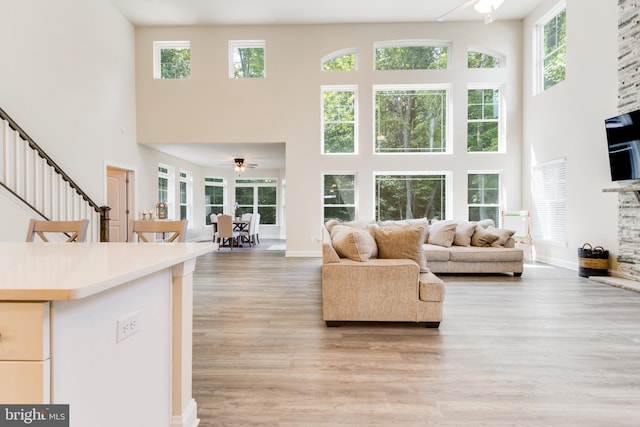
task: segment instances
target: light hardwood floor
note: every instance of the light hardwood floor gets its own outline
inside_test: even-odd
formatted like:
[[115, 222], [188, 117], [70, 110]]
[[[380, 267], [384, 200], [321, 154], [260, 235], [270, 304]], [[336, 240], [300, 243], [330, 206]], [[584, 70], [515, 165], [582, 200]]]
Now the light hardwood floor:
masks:
[[608, 426], [640, 426], [640, 294], [579, 278], [577, 272], [542, 265], [526, 266], [522, 279], [509, 276], [441, 276], [447, 285], [443, 323], [436, 331], [409, 324], [358, 324], [326, 329], [321, 317], [320, 258], [284, 258], [284, 252], [263, 250], [274, 242], [263, 242], [258, 250], [221, 250], [198, 258], [194, 280], [194, 348], [193, 385], [202, 427], [221, 426]]

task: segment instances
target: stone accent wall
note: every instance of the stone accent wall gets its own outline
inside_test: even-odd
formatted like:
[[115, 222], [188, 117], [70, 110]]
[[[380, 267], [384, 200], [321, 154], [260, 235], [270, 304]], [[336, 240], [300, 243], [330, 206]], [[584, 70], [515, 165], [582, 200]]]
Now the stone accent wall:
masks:
[[636, 280], [640, 280], [640, 202], [635, 192], [622, 192], [618, 194], [618, 254], [617, 258], [618, 264], [618, 273], [622, 276]]
[[640, 65], [640, 0], [619, 0], [619, 35], [618, 33], [619, 44], [618, 77], [619, 81], [618, 108], [620, 113], [626, 113], [640, 108], [640, 75], [639, 71]]
[[[618, 109], [620, 113], [625, 113], [640, 109], [640, 0], [618, 0], [619, 12], [619, 27], [618, 40], [619, 44], [618, 75], [619, 82]], [[640, 196], [636, 196], [636, 192], [620, 192], [618, 196], [618, 271], [621, 275], [634, 280], [640, 280]]]

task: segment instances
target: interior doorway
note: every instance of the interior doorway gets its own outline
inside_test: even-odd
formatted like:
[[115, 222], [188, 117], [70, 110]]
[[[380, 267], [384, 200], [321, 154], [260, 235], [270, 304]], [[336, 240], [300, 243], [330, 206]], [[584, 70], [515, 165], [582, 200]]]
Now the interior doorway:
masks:
[[128, 238], [128, 229], [131, 212], [135, 212], [133, 204], [134, 198], [133, 190], [134, 188], [134, 172], [130, 170], [113, 167], [108, 166], [106, 171], [107, 185], [107, 203], [110, 208], [109, 237], [109, 242], [126, 242]]

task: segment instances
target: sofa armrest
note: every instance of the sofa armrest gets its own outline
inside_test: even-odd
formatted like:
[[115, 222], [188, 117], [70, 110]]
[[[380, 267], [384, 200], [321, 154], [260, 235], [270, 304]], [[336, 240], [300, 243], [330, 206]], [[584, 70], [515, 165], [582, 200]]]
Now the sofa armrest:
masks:
[[340, 263], [340, 258], [334, 248], [332, 244], [331, 237], [326, 227], [323, 225], [322, 248], [322, 252], [323, 264], [332, 263]]

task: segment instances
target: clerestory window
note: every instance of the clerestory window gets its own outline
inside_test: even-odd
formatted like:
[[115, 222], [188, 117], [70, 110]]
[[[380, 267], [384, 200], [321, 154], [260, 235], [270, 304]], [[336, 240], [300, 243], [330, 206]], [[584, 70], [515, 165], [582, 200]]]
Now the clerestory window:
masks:
[[190, 77], [190, 41], [157, 41], [153, 43], [154, 49], [154, 64], [153, 73], [155, 79], [185, 79]]
[[266, 42], [263, 40], [254, 40], [240, 41], [234, 40], [229, 42], [229, 78], [266, 78], [265, 59]]
[[537, 44], [538, 46], [537, 52], [538, 58], [536, 62], [537, 66], [536, 73], [538, 77], [536, 80], [538, 93], [546, 90], [563, 81], [564, 81], [566, 73], [566, 7], [563, 1], [553, 9], [535, 26]]
[[443, 42], [424, 40], [400, 40], [402, 41], [380, 42], [375, 44], [375, 70], [417, 70], [440, 69], [446, 69], [448, 65], [447, 60], [449, 47], [449, 43]]

